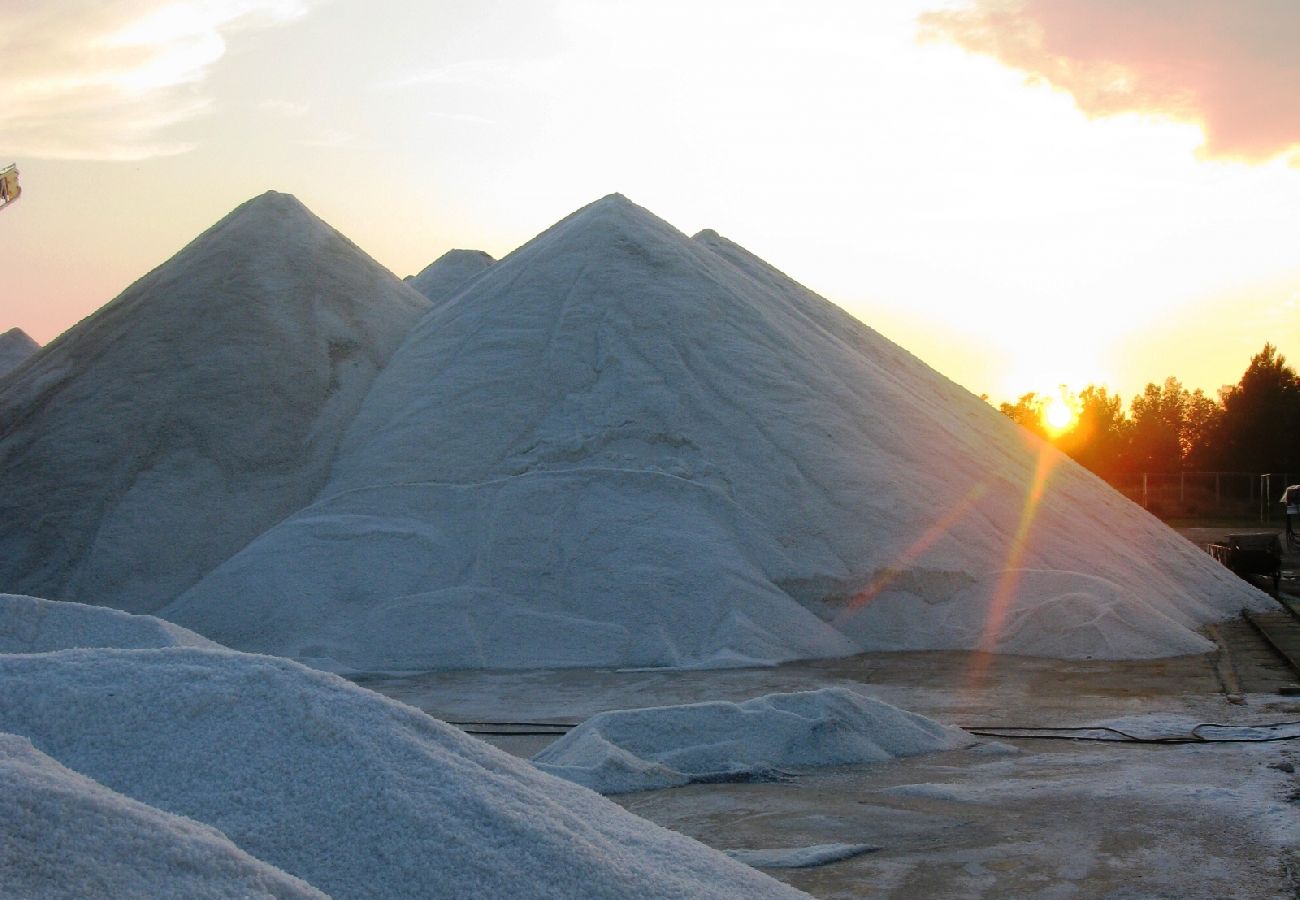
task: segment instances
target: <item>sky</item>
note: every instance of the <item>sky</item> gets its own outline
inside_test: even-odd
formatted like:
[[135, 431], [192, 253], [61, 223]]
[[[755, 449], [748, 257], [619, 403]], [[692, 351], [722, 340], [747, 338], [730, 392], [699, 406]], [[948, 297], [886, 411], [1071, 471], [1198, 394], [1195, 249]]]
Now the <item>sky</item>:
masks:
[[1300, 363], [1300, 2], [1292, 0], [836, 0], [475, 0], [0, 0], [7, 26], [0, 33], [0, 164], [18, 163], [24, 196], [0, 213], [0, 330], [16, 325], [44, 344], [102, 305], [244, 200], [269, 189], [290, 192], [398, 275], [414, 274], [450, 247], [480, 248], [499, 258], [581, 205], [617, 190], [689, 234], [712, 227], [843, 307], [966, 387], [998, 401], [1066, 385], [1104, 384], [1127, 398], [1168, 375], [1211, 393], [1236, 380], [1266, 340]]

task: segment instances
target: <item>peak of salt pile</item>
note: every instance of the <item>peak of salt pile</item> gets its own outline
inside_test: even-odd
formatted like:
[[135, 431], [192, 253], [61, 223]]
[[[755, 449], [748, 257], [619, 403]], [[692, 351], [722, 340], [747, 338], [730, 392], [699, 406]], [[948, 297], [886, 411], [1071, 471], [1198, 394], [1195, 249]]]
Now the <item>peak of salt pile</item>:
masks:
[[469, 282], [495, 262], [492, 256], [481, 250], [453, 249], [446, 252], [416, 275], [408, 278], [406, 282], [436, 305], [450, 299]]
[[19, 364], [34, 354], [40, 349], [40, 345], [20, 328], [14, 327], [0, 334], [0, 378], [17, 368]]
[[[456, 297], [422, 319], [366, 396], [316, 503], [271, 529], [176, 600], [164, 616], [233, 647], [294, 656], [322, 666], [377, 670], [463, 667], [719, 665], [845, 654], [870, 644], [878, 610], [903, 609], [913, 636], [935, 648], [995, 644], [1005, 603], [1024, 613], [1071, 594], [1114, 613], [1063, 625], [1049, 616], [1028, 616], [1015, 646], [1054, 656], [1187, 653], [1189, 629], [1269, 601], [1108, 486], [894, 344], [743, 249], [709, 231], [691, 239], [617, 194], [580, 209], [483, 272]], [[950, 625], [971, 583], [991, 580], [1006, 590], [981, 630]], [[1022, 568], [1056, 573], [1074, 586], [1064, 593], [1051, 578], [1015, 579]], [[1079, 652], [1079, 629], [1095, 632]]]
[[324, 479], [341, 434], [378, 371], [429, 303], [288, 195], [269, 192], [240, 206], [169, 260], [61, 337], [0, 386], [0, 589], [52, 598], [102, 603], [137, 612], [152, 612], [269, 526], [310, 501]]
[[133, 615], [114, 609], [71, 602], [51, 601], [28, 596], [0, 594], [0, 654], [42, 653], [66, 649], [85, 648], [151, 649], [169, 647], [219, 648], [218, 644], [169, 622], [148, 615]]
[[325, 898], [323, 894], [303, 882], [249, 856], [217, 830], [124, 797], [64, 767], [38, 751], [24, 738], [0, 733], [0, 884], [9, 898], [140, 897], [269, 898]]
[[843, 688], [828, 688], [816, 691], [767, 695], [741, 703], [713, 702], [606, 712], [592, 717], [534, 757], [533, 761], [541, 770], [607, 794], [659, 789], [693, 783], [768, 777], [783, 771], [868, 763], [968, 746], [975, 740], [964, 731]]
[[[170, 649], [122, 651], [92, 650], [0, 657], [0, 731], [21, 735], [56, 762], [128, 798], [218, 829], [242, 851], [337, 898], [478, 897], [795, 897], [799, 893], [694, 841], [647, 822], [587, 790], [538, 772], [531, 766], [412, 709], [338, 679], [287, 661], [223, 651]], [[131, 865], [129, 857], [105, 860], [105, 865]]]

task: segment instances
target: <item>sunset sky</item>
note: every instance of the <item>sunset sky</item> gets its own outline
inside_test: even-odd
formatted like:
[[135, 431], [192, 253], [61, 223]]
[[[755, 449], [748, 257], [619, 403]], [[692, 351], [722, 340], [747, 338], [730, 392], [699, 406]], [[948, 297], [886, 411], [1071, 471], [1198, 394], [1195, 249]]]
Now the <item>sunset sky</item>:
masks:
[[894, 0], [889, 3], [737, 0], [555, 0], [455, 3], [432, 0], [4, 0], [0, 47], [0, 162], [20, 165], [24, 197], [1, 213], [0, 331], [16, 324], [43, 344], [101, 305], [242, 201], [269, 188], [292, 193], [398, 275], [412, 274], [450, 247], [481, 248], [499, 257], [582, 204], [617, 190], [689, 233], [711, 226], [839, 304], [970, 389], [999, 400], [1064, 384], [1105, 383], [1127, 397], [1169, 374], [1210, 391], [1235, 380], [1266, 339], [1300, 362], [1300, 3], [1287, 0]]

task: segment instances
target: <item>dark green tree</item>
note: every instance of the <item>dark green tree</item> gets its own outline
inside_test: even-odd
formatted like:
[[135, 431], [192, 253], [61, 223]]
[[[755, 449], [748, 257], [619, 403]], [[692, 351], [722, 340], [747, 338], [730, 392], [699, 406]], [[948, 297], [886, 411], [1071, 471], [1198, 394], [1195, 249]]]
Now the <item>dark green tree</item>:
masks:
[[1218, 469], [1259, 472], [1300, 472], [1300, 379], [1273, 344], [1265, 344], [1263, 350], [1254, 356], [1238, 384], [1222, 392], [1222, 411], [1214, 430], [1212, 457]]

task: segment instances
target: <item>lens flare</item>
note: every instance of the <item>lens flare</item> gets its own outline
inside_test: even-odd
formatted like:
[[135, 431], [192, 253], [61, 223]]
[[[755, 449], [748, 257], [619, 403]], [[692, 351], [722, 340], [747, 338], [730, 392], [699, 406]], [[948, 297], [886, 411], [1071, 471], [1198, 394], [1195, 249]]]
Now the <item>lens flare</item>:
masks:
[[1050, 445], [1043, 444], [1039, 451], [1034, 473], [1030, 482], [1017, 528], [1009, 544], [1006, 561], [990, 602], [979, 645], [979, 652], [973, 656], [967, 680], [968, 690], [982, 687], [993, 654], [996, 650], [1005, 624], [1008, 611], [1017, 592], [1030, 532], [1052, 471], [1063, 456]]
[[852, 597], [845, 607], [834, 617], [833, 624], [841, 625], [856, 611], [871, 601], [900, 576], [930, 547], [943, 536], [952, 530], [958, 521], [971, 511], [975, 504], [988, 490], [985, 484], [977, 484], [966, 494], [964, 498], [913, 542], [891, 565], [881, 568], [871, 583]]

